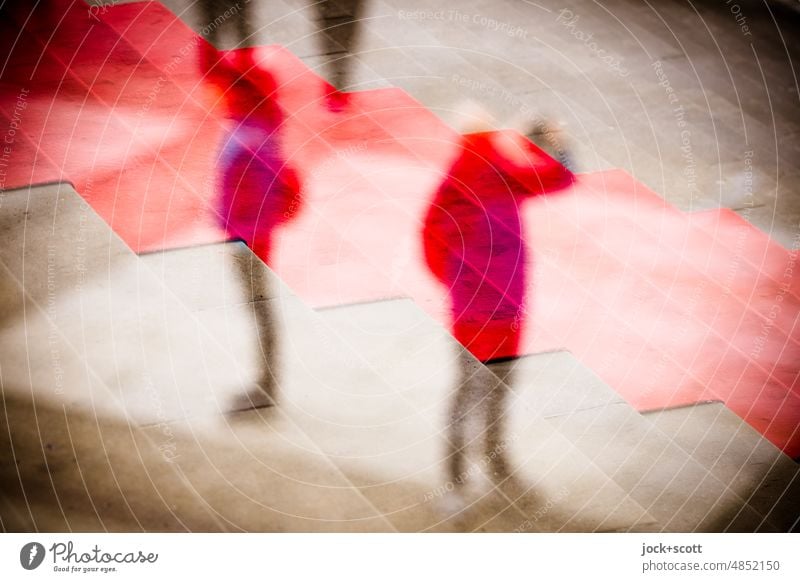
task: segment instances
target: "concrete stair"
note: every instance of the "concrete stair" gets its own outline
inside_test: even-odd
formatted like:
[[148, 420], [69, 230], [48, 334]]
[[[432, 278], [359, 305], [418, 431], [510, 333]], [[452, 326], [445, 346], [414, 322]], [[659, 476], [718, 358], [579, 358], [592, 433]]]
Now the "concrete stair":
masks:
[[[8, 531], [785, 531], [798, 529], [800, 490], [797, 465], [718, 401], [640, 414], [568, 352], [550, 352], [483, 367], [410, 299], [391, 299], [313, 311], [241, 243], [217, 243], [137, 256], [72, 188], [63, 183], [1, 193], [0, 216], [0, 374], [6, 430], [0, 431], [0, 527]], [[66, 62], [45, 63], [44, 73], [66, 73], [69, 90], [92, 93], [81, 115], [68, 103], [52, 117], [60, 138], [39, 150], [34, 135], [21, 133], [13, 155], [41, 158], [36, 175], [17, 173], [22, 182], [60, 178], [67, 169], [85, 173], [80, 192], [109, 216], [123, 217], [143, 204], [138, 186], [158, 164], [178, 185], [174, 201], [196, 197], [200, 186], [184, 178], [182, 164], [208, 169], [215, 126], [194, 142], [189, 156], [180, 148], [154, 149], [149, 131], [136, 121], [143, 104], [139, 91], [93, 82], [97, 61], [89, 45], [66, 71]], [[315, 239], [319, 263], [309, 270], [328, 275], [308, 283], [308, 266], [283, 257], [280, 264], [304, 299], [323, 305], [335, 295], [324, 283], [342, 278], [360, 286], [362, 251], [371, 249], [379, 213], [341, 235], [350, 264], [328, 263], [328, 238]], [[119, 61], [136, 61], [142, 88], [155, 85], [187, 38], [155, 39], [127, 34], [124, 7], [98, 27], [120, 34], [119, 44], [104, 36], [98, 45]], [[458, 54], [428, 70], [433, 80], [409, 77], [394, 84], [427, 97], [422, 102], [447, 121], [447, 106], [462, 93], [456, 81], [443, 86], [437, 70], [459, 70], [465, 80], [480, 79], [484, 68]], [[137, 148], [122, 173], [113, 159], [79, 160], [92, 166], [64, 168], [75, 127], [104, 126], [103, 143], [89, 143], [91, 151], [107, 152], [126, 140]], [[182, 111], [201, 115], [195, 62], [187, 60], [185, 69], [160, 85], [159, 100], [183, 102]], [[220, 238], [216, 222], [179, 212], [164, 220], [163, 237], [191, 223], [193, 227], [171, 239], [176, 246]], [[367, 33], [385, 49], [365, 55], [359, 75], [372, 88], [393, 56], [378, 24]], [[713, 247], [739, 231], [710, 229], [723, 220], [698, 217], [699, 248]], [[419, 57], [448, 52], [446, 25], [440, 37], [417, 30], [412, 42], [432, 43]], [[728, 257], [746, 283], [761, 276], [764, 264], [740, 266], [738, 254]], [[318, 216], [284, 246], [294, 250], [325, 222]], [[796, 342], [790, 322], [781, 321], [772, 342]], [[120, 179], [131, 186], [123, 211], [116, 206], [124, 197], [97, 198], [120, 190]], [[376, 260], [374, 281], [396, 269], [398, 262]], [[792, 383], [773, 407], [792, 413], [782, 402], [798, 402]], [[296, 78], [292, 98], [313, 101], [300, 86], [311, 81]], [[455, 457], [468, 477], [464, 486], [456, 485]], [[91, 116], [114, 102], [105, 125]], [[1, 120], [11, 119], [13, 100], [3, 102]], [[368, 126], [383, 138], [387, 128], [371, 118]], [[160, 207], [149, 207], [141, 216], [167, 216]], [[787, 253], [774, 251], [779, 276]], [[752, 417], [769, 425], [770, 417], [759, 409]], [[339, 170], [322, 165], [325, 180]], [[127, 230], [129, 245], [143, 231]], [[208, 201], [198, 199], [192, 213]]]
[[657, 526], [633, 527], [639, 531], [791, 531], [800, 515], [800, 497], [797, 492], [800, 467], [718, 402], [640, 414], [566, 351], [525, 357], [515, 361], [489, 365], [491, 369], [508, 383], [532, 409], [538, 410], [657, 520]]
[[714, 402], [693, 406], [650, 413], [644, 416], [664, 433], [670, 435], [673, 441], [734, 491], [768, 521], [773, 523], [781, 531], [800, 531], [800, 475], [798, 464], [789, 458], [740, 419], [721, 403]]
[[[361, 305], [318, 314], [303, 306], [242, 244], [214, 245], [136, 257], [66, 184], [8, 193], [3, 209], [6, 324], [0, 337], [8, 441], [3, 443], [3, 479], [20, 483], [4, 493], [3, 523], [6, 529], [83, 530], [254, 530], [507, 531], [515, 529], [589, 531], [650, 520], [645, 512], [544, 420], [530, 417], [509, 442], [522, 487], [494, 487], [479, 483], [465, 496], [451, 496], [447, 466], [447, 409], [463, 368], [472, 385], [491, 393], [499, 382], [429, 319], [427, 336], [415, 329], [426, 350], [378, 356], [345, 325], [334, 325], [334, 313], [349, 323], [370, 312]], [[248, 268], [258, 282], [257, 292], [233, 283]], [[555, 497], [562, 503], [532, 521], [542, 505]], [[278, 406], [266, 406], [262, 390], [272, 388]], [[266, 387], [265, 363], [278, 382]], [[269, 329], [258, 327], [269, 314]]]
[[[700, 218], [682, 213], [620, 170], [581, 176], [571, 193], [526, 206], [524, 238], [536, 265], [529, 329], [519, 353], [535, 353], [567, 346], [640, 411], [719, 398], [779, 447], [796, 457], [799, 404], [796, 361], [800, 346], [794, 334], [794, 316], [799, 298], [792, 269], [793, 255], [724, 212]], [[24, 26], [31, 50], [15, 50], [3, 78], [11, 85], [28, 77], [33, 87], [14, 157], [43, 157], [47, 164], [40, 174], [17, 162], [8, 183], [24, 184], [53, 177], [53, 168], [63, 174], [136, 252], [222, 240], [217, 205], [215, 151], [229, 130], [216, 92], [203, 80], [199, 62], [207, 47], [191, 29], [157, 3], [127, 4], [104, 9], [98, 22], [89, 22], [79, 4], [55, 1], [65, 16], [55, 35], [49, 14], [11, 10], [1, 25], [9, 34]], [[355, 93], [355, 115], [333, 118], [319, 107], [326, 83], [288, 50], [272, 46], [256, 53], [280, 85], [278, 100], [287, 113], [285, 142], [291, 159], [308, 178], [304, 185], [305, 213], [282, 229], [269, 265], [306, 303], [314, 307], [379, 299], [401, 291], [445, 325], [449, 316], [446, 298], [422, 260], [418, 227], [460, 138], [428, 109], [439, 97], [418, 102], [398, 88]], [[523, 92], [527, 81], [508, 74], [510, 68], [453, 48], [451, 43], [481, 41], [480, 29], [433, 22], [410, 28], [407, 41], [431, 47], [420, 52], [404, 46], [419, 62], [406, 72], [423, 71], [426, 88], [441, 85], [443, 73], [457, 71], [465, 80], [482, 80]], [[397, 59], [389, 36], [396, 19], [379, 19], [365, 34], [372, 50], [357, 66], [371, 80]], [[462, 93], [459, 83], [450, 79], [441, 91], [439, 110]], [[6, 89], [0, 109], [7, 120], [15, 112], [19, 97]], [[309, 22], [287, 24], [280, 39], [297, 35]], [[399, 16], [391, 1], [375, 5], [376, 14]], [[510, 22], [524, 14], [516, 7], [497, 8]], [[575, 119], [590, 120], [591, 102], [573, 111]], [[601, 366], [609, 353], [627, 354], [613, 366]], [[310, 43], [290, 47], [307, 57]], [[55, 95], [50, 89], [59, 78], [61, 90]], [[771, 318], [777, 301], [786, 306]], [[643, 391], [638, 383], [644, 376], [650, 383]]]
[[[251, 252], [238, 242], [147, 255], [143, 258], [190, 307], [214, 337], [223, 338], [231, 353], [242, 354], [239, 369], [247, 369], [246, 353], [261, 340], [264, 363], [276, 377], [276, 405], [271, 413], [289, 423], [324, 452], [393, 527], [402, 531], [453, 530], [509, 531], [521, 528], [536, 531], [588, 531], [653, 520], [560, 434], [534, 414], [492, 438], [476, 429], [472, 449], [478, 449], [490, 437], [499, 452], [507, 452], [515, 467], [513, 478], [497, 486], [484, 476], [479, 453], [475, 465], [464, 464], [471, 477], [464, 493], [457, 495], [447, 456], [453, 437], [447, 424], [451, 403], [463, 382], [487, 399], [506, 388], [409, 300], [346, 306], [315, 313], [303, 307]], [[199, 288], [212, 288], [217, 306], [197, 296], [197, 286], [187, 274], [200, 269], [208, 275]], [[244, 264], [245, 281], [255, 280], [273, 291], [241, 293], [231, 282], [241, 275]], [[485, 414], [486, 402], [477, 402], [470, 416]], [[236, 422], [263, 423], [243, 411]], [[555, 498], [561, 502], [542, 514], [541, 508]], [[226, 298], [217, 293], [222, 289], [228, 290]]]
[[359, 493], [345, 483], [336, 466], [300, 437], [288, 439], [290, 432], [265, 425], [256, 434], [223, 416], [249, 387], [236, 377], [234, 360], [195, 324], [190, 314], [68, 185], [62, 184], [6, 193], [2, 215], [3, 318], [0, 357], [4, 410], [0, 460], [3, 482], [3, 528], [12, 531], [116, 531], [337, 530], [385, 530], [390, 528]]

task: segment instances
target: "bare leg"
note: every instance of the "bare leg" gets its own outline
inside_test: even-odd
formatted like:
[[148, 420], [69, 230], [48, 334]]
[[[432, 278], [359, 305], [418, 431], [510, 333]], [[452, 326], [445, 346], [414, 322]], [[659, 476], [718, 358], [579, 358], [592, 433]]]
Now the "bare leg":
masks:
[[484, 411], [485, 415], [484, 419], [486, 430], [484, 437], [484, 452], [489, 470], [490, 477], [495, 484], [512, 503], [527, 492], [527, 488], [514, 473], [514, 467], [509, 457], [514, 436], [508, 433], [508, 396], [512, 389], [515, 374], [511, 371], [487, 394]]
[[507, 402], [510, 383], [513, 379], [510, 373], [503, 381], [498, 383], [489, 393], [486, 398], [485, 415], [486, 430], [484, 442], [485, 448], [484, 452], [491, 468], [491, 476], [496, 483], [502, 483], [511, 477], [513, 472], [508, 457], [511, 438], [507, 433]]
[[[508, 471], [504, 453], [507, 446], [504, 440], [505, 420], [504, 410], [507, 387], [481, 366], [476, 366], [474, 360], [465, 354], [460, 363], [460, 375], [457, 389], [452, 399], [449, 416], [448, 472], [454, 487], [464, 486], [470, 479], [480, 478], [481, 467], [500, 473], [494, 480], [506, 478]], [[477, 457], [470, 461], [470, 449]]]
[[468, 410], [468, 404], [470, 400], [470, 387], [467, 379], [462, 379], [452, 401], [449, 413], [448, 442], [447, 458], [448, 462], [448, 476], [451, 483], [457, 487], [463, 485], [462, 477], [465, 473], [466, 461], [466, 426]]
[[236, 15], [236, 23], [239, 41], [237, 48], [252, 46], [255, 42], [254, 36], [253, 25], [250, 19], [251, 15], [249, 8], [251, 2], [241, 3], [241, 8]]
[[364, 0], [324, 0], [316, 2], [312, 0], [315, 13], [315, 20], [320, 30], [322, 41], [322, 53], [328, 60], [328, 77], [335, 90], [326, 96], [328, 107], [333, 111], [342, 111], [347, 104], [346, 91], [351, 89], [350, 73], [352, 68], [352, 55], [358, 42], [360, 26], [360, 20], [363, 13]]
[[253, 30], [250, 18], [249, 3], [239, 2], [232, 0], [200, 0], [201, 20], [201, 31], [205, 39], [216, 46], [220, 38], [220, 31], [226, 28], [235, 27], [237, 36], [235, 48], [245, 47], [252, 43]]

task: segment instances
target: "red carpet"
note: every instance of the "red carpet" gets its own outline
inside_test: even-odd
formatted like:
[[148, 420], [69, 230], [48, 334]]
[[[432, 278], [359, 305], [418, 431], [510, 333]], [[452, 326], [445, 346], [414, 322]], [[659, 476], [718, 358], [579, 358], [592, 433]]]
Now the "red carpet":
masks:
[[[620, 170], [580, 175], [569, 189], [518, 202], [518, 212], [493, 217], [492, 230], [502, 241], [525, 240], [515, 253], [525, 277], [498, 284], [497, 274], [488, 275], [505, 312], [499, 317], [519, 335], [510, 342], [494, 341], [495, 348], [526, 353], [568, 348], [640, 411], [719, 399], [789, 455], [800, 456], [800, 335], [797, 331], [800, 293], [797, 251], [789, 252], [729, 211], [683, 214]], [[115, 6], [94, 21], [83, 4], [64, 2], [72, 7], [58, 26], [46, 17], [2, 22], [4, 54], [11, 54], [1, 77], [3, 127], [14, 121], [17, 129], [7, 152], [12, 162], [0, 176], [6, 188], [59, 179], [67, 180], [137, 253], [226, 239], [220, 212], [218, 155], [234, 129], [226, 114], [227, 96], [201, 77], [199, 62], [203, 41], [156, 2]], [[345, 113], [329, 113], [322, 97], [330, 88], [285, 49], [268, 46], [257, 53], [260, 63], [274, 76], [284, 119], [280, 127], [283, 155], [301, 183], [302, 205], [292, 218], [270, 230], [269, 264], [309, 305], [322, 306], [407, 295], [449, 328], [457, 300], [431, 272], [423, 238], [428, 212], [460, 151], [459, 136], [400, 89], [354, 93]], [[455, 255], [473, 274], [485, 269], [458, 251]], [[468, 347], [481, 358], [495, 352], [476, 344]], [[471, 211], [460, 206], [451, 214], [465, 220]], [[532, 145], [528, 152], [547, 163]], [[464, 329], [453, 333], [466, 344]], [[29, 90], [20, 106], [20, 88]]]

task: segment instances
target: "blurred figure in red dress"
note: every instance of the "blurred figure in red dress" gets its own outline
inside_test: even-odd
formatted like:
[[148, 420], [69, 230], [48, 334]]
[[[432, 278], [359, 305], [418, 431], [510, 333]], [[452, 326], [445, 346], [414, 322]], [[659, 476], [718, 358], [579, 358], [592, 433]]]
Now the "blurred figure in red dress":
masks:
[[[217, 215], [229, 238], [242, 240], [265, 264], [270, 264], [276, 230], [293, 219], [301, 209], [301, 188], [298, 176], [286, 158], [283, 140], [284, 113], [276, 101], [277, 87], [271, 73], [259, 67], [243, 67], [244, 60], [239, 55], [223, 57], [215, 67], [215, 74], [209, 78], [220, 84], [230, 129], [222, 145], [217, 168]], [[275, 404], [277, 384], [275, 374], [278, 347], [274, 332], [274, 318], [268, 301], [258, 299], [269, 296], [262, 266], [248, 261], [237, 261], [243, 286], [254, 300], [250, 303], [258, 332], [262, 364], [261, 377], [257, 382], [259, 389], [252, 392], [243, 402], [243, 406], [259, 405], [265, 393], [269, 404]]]

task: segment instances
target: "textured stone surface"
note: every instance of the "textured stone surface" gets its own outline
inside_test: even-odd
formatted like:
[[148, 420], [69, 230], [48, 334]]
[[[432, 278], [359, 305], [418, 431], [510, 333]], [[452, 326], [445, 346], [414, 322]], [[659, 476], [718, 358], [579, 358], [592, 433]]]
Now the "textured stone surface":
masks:
[[[449, 410], [465, 374], [471, 390], [491, 394], [499, 380], [461, 349], [454, 340], [408, 300], [370, 303], [325, 310], [316, 314], [304, 308], [262, 264], [262, 272], [246, 271], [244, 277], [266, 282], [271, 300], [236, 303], [240, 290], [222, 283], [234, 279], [252, 253], [238, 242], [225, 245], [175, 251], [144, 257], [149, 265], [172, 276], [168, 283], [179, 296], [186, 294], [188, 303], [210, 335], [224, 342], [230, 353], [245, 354], [255, 341], [272, 347], [263, 359], [273, 378], [277, 406], [262, 411], [295, 430], [281, 432], [282, 438], [298, 447], [307, 440], [325, 454], [392, 526], [402, 530], [432, 530], [471, 529], [505, 531], [517, 529], [582, 531], [652, 520], [615, 485], [589, 463], [563, 436], [554, 431], [529, 407], [509, 405], [521, 413], [513, 416], [503, 438], [512, 441], [508, 454], [514, 465], [513, 480], [525, 484], [512, 491], [496, 487], [483, 475], [480, 418], [487, 407], [479, 402], [470, 421], [475, 441], [468, 453], [474, 464], [463, 499], [454, 500], [454, 477], [448, 473]], [[204, 284], [218, 305], [196, 300], [196, 288], [176, 274], [203, 262], [204, 257], [229, 257], [227, 263], [209, 261], [204, 268]], [[534, 519], [543, 504], [555, 499], [561, 504]], [[253, 314], [261, 306], [261, 316]], [[242, 362], [235, 369], [245, 370]]]
[[490, 368], [527, 401], [546, 407], [548, 420], [657, 519], [657, 526], [642, 524], [631, 529], [647, 531], [791, 531], [799, 515], [797, 503], [798, 466], [721, 404], [701, 404], [642, 415], [620, 400], [614, 392], [567, 352], [531, 356], [512, 362], [491, 364]]

